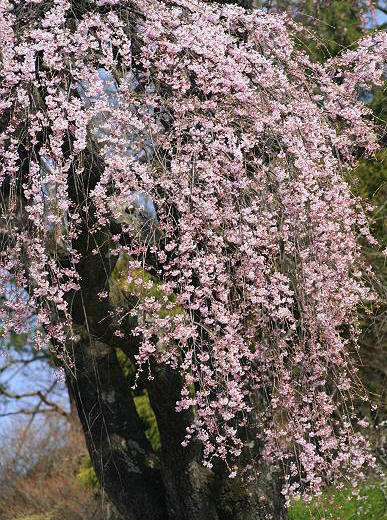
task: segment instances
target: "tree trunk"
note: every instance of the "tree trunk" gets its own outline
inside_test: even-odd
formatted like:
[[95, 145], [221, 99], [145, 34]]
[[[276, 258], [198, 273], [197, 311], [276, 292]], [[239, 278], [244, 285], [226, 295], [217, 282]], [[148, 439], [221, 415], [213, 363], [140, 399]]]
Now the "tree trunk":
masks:
[[[193, 444], [184, 449], [181, 444], [192, 417], [189, 412], [175, 413], [175, 405], [180, 396], [181, 382], [179, 374], [169, 367], [152, 365], [153, 380], [145, 382], [160, 434], [161, 454], [154, 453], [144, 433], [144, 426], [138, 416], [131, 391], [116, 356], [115, 346], [120, 346], [131, 360], [138, 349], [138, 341], [120, 343], [112, 332], [107, 305], [98, 299], [98, 293], [104, 289], [112, 268], [108, 261], [97, 261], [91, 251], [98, 243], [102, 254], [98, 258], [108, 260], [106, 235], [101, 234], [92, 240], [81, 237], [76, 247], [82, 252], [82, 260], [77, 267], [82, 277], [82, 291], [72, 302], [74, 329], [78, 340], [68, 345], [67, 352], [73, 364], [67, 370], [67, 377], [80, 419], [88, 448], [96, 473], [108, 497], [125, 520], [268, 520], [283, 520], [287, 518], [280, 489], [280, 476], [262, 463], [259, 480], [246, 484], [237, 479], [229, 479], [227, 469], [220, 463], [211, 471], [201, 465], [201, 449], [199, 444]], [[129, 320], [124, 325], [129, 336], [134, 323]]]
[[181, 445], [190, 418], [188, 414], [177, 414], [174, 409], [180, 386], [179, 376], [169, 368], [154, 367], [154, 379], [148, 386], [152, 407], [156, 416], [160, 433], [162, 448], [159, 456], [153, 453], [145, 435], [126, 382], [113, 348], [97, 340], [91, 341], [84, 334], [81, 341], [74, 346], [75, 373], [71, 378], [71, 387], [76, 403], [91, 458], [98, 477], [109, 498], [125, 520], [268, 520], [285, 520], [287, 516], [280, 490], [280, 476], [271, 468], [262, 465], [260, 469], [260, 479], [249, 484], [244, 483], [239, 479], [229, 479], [224, 465], [218, 464], [211, 472], [200, 464], [200, 448], [197, 444], [183, 449]]
[[177, 372], [168, 367], [155, 366], [151, 367], [155, 378], [147, 384], [151, 404], [156, 416], [161, 440], [161, 470], [165, 488], [168, 511], [170, 520], [181, 520], [185, 519], [196, 520], [217, 519], [216, 507], [214, 501], [213, 474], [200, 464], [201, 449], [199, 445], [194, 443], [185, 448], [181, 445], [192, 417], [189, 412], [175, 413], [176, 401], [180, 398], [181, 381]]
[[217, 511], [219, 520], [262, 520], [266, 519], [277, 520], [285, 520], [288, 518], [286, 509], [284, 503], [284, 499], [281, 493], [282, 481], [280, 473], [273, 468], [268, 466], [262, 461], [260, 468], [260, 477], [248, 484], [237, 478], [233, 479], [225, 477], [226, 471], [217, 472], [215, 478], [215, 491]]

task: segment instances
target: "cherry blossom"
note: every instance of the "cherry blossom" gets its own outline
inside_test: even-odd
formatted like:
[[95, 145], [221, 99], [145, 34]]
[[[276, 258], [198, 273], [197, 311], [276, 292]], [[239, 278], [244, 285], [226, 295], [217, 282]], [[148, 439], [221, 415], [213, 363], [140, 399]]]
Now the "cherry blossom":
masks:
[[[287, 477], [283, 492], [287, 497], [306, 489], [318, 494], [325, 482], [363, 472], [372, 459], [364, 436], [353, 432], [348, 397], [355, 390], [350, 349], [357, 345], [357, 305], [373, 297], [364, 279], [360, 242], [371, 239], [361, 202], [352, 195], [346, 176], [362, 154], [374, 154], [378, 144], [370, 111], [358, 98], [359, 88], [381, 83], [387, 51], [386, 34], [371, 34], [355, 48], [324, 64], [313, 63], [295, 42], [302, 28], [284, 14], [270, 14], [190, 0], [91, 1], [86, 11], [74, 13], [68, 0], [36, 1], [3, 0], [0, 5], [1, 67], [0, 181], [4, 187], [1, 229], [7, 247], [1, 251], [0, 285], [3, 295], [15, 287], [0, 314], [5, 330], [22, 331], [32, 313], [57, 349], [72, 335], [71, 294], [83, 284], [76, 267], [81, 256], [74, 245], [79, 238], [82, 218], [93, 218], [92, 235], [113, 221], [119, 229], [112, 237], [114, 255], [128, 261], [127, 286], [138, 301], [130, 311], [138, 320], [132, 333], [142, 338], [137, 358], [139, 374], [152, 359], [179, 369], [185, 383], [176, 410], [193, 409], [196, 413], [183, 444], [197, 437], [203, 444], [203, 462], [210, 468], [217, 457], [229, 463], [231, 477], [236, 476], [238, 456], [250, 449], [254, 469], [254, 453], [284, 467]], [[98, 157], [101, 171], [95, 184], [82, 196], [69, 191], [69, 184], [87, 186], [86, 156]], [[142, 279], [135, 276], [139, 269], [153, 274]], [[117, 319], [128, 310], [112, 309]], [[116, 337], [125, 335], [118, 327]]]

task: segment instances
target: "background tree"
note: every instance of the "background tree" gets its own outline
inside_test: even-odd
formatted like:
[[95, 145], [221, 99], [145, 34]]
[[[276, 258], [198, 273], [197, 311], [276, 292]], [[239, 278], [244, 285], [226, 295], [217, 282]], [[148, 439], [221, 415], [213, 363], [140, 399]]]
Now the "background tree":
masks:
[[[314, 64], [296, 49], [289, 35], [298, 31], [282, 17], [245, 14], [242, 10], [212, 8], [203, 4], [179, 7], [167, 1], [164, 12], [150, 2], [127, 3], [101, 2], [80, 4], [59, 1], [24, 5], [8, 1], [3, 8], [3, 118], [4, 174], [3, 193], [4, 251], [3, 287], [8, 296], [3, 315], [6, 329], [21, 330], [32, 312], [37, 315], [58, 355], [63, 360], [96, 471], [111, 499], [126, 518], [256, 518], [285, 516], [275, 461], [282, 458], [288, 471], [287, 494], [308, 484], [315, 492], [321, 485], [321, 474], [356, 455], [359, 463], [363, 440], [338, 419], [351, 414], [344, 396], [350, 382], [346, 342], [354, 337], [353, 310], [366, 289], [359, 279], [360, 251], [354, 240], [356, 226], [366, 235], [364, 218], [339, 173], [351, 165], [363, 148], [374, 151], [372, 129], [361, 118], [369, 114], [356, 100], [357, 88], [379, 79], [384, 48], [381, 36], [363, 41], [360, 53], [352, 52], [326, 66]], [[115, 349], [119, 348], [138, 367], [150, 366], [153, 380], [138, 370], [138, 383], [146, 387], [162, 440], [160, 456], [150, 447]], [[249, 470], [244, 460], [257, 460], [262, 474], [254, 481], [226, 478], [242, 469]], [[338, 69], [348, 64], [354, 68], [345, 76], [338, 75]], [[22, 287], [29, 291], [29, 308], [19, 292]], [[348, 447], [338, 452], [337, 438]], [[185, 450], [180, 443], [193, 440]], [[199, 465], [204, 455], [207, 469]], [[257, 112], [250, 110], [255, 99]]]
[[44, 421], [36, 420], [31, 428], [27, 421], [13, 420], [1, 435], [0, 502], [0, 520], [86, 520], [90, 519], [104, 520], [118, 518], [113, 512], [112, 508], [101, 495], [95, 483], [95, 474], [90, 476], [90, 469], [87, 464], [87, 451], [81, 431], [69, 430], [68, 424], [54, 415], [46, 417]]

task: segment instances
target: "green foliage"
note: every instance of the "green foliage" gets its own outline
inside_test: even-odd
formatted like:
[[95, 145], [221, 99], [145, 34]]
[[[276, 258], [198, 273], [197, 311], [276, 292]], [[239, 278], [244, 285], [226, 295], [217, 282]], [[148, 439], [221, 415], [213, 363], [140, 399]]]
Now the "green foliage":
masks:
[[155, 415], [150, 405], [148, 394], [146, 390], [144, 390], [143, 394], [135, 397], [134, 398], [135, 405], [139, 416], [145, 425], [145, 434], [149, 441], [152, 447], [155, 452], [159, 452], [161, 445], [160, 440], [160, 436]]
[[355, 171], [356, 179], [356, 189], [359, 195], [370, 202], [374, 208], [372, 213], [373, 223], [373, 234], [378, 240], [382, 249], [387, 246], [387, 203], [387, 147], [379, 152], [374, 160], [363, 161]]
[[[387, 220], [387, 142], [386, 135], [387, 107], [385, 85], [369, 91], [359, 92], [372, 111], [379, 129], [379, 141], [382, 148], [373, 159], [362, 159], [356, 170], [349, 173], [348, 180], [355, 194], [363, 198], [364, 202], [370, 202], [373, 207], [370, 217], [372, 221], [371, 232], [379, 243], [379, 247], [364, 247], [364, 261], [372, 267], [374, 277], [370, 282], [379, 299], [378, 304], [368, 304], [360, 310], [359, 322], [362, 332], [360, 339], [360, 356], [361, 362], [359, 375], [367, 390], [371, 393], [373, 401], [379, 405], [379, 419], [383, 420], [387, 413], [387, 397], [385, 391], [386, 341], [386, 322], [385, 318], [386, 304], [386, 294], [385, 290], [387, 278], [386, 260], [382, 252], [387, 246], [386, 224]], [[314, 0], [306, 0], [300, 13], [300, 20], [306, 27], [310, 26], [311, 32], [306, 29], [300, 43], [307, 51], [313, 60], [324, 61], [346, 49], [355, 47], [357, 41], [367, 33], [361, 11], [361, 3], [350, 0], [331, 0], [318, 3]], [[368, 413], [363, 404], [358, 403], [362, 413]], [[279, 0], [278, 4], [288, 4], [288, 0]], [[317, 37], [311, 37], [313, 32]]]
[[361, 19], [359, 9], [353, 0], [334, 0], [331, 2], [322, 2], [318, 13], [321, 21], [319, 36], [322, 43], [322, 48], [328, 56], [334, 56], [357, 41], [362, 35]]
[[[360, 375], [365, 386], [372, 396], [373, 401], [378, 405], [378, 412], [379, 420], [383, 420], [387, 413], [387, 396], [385, 391], [386, 375], [387, 344], [385, 340], [387, 332], [385, 315], [387, 310], [386, 291], [387, 278], [386, 259], [382, 251], [387, 248], [387, 148], [379, 151], [374, 160], [362, 161], [357, 170], [353, 172], [354, 178], [353, 185], [356, 193], [372, 204], [373, 208], [371, 212], [372, 226], [372, 233], [379, 243], [378, 248], [365, 248], [364, 253], [366, 262], [372, 265], [374, 276], [372, 283], [373, 288], [378, 296], [378, 304], [370, 304], [360, 311], [359, 322], [362, 332], [360, 339], [361, 357]], [[368, 413], [363, 408], [362, 413]]]
[[128, 381], [131, 387], [134, 384], [135, 368], [133, 364], [130, 359], [129, 359], [121, 349], [116, 349], [116, 353], [118, 361], [125, 377]]
[[[134, 402], [137, 412], [145, 427], [145, 434], [149, 441], [154, 451], [157, 452], [160, 450], [160, 437], [158, 428], [156, 418], [150, 404], [149, 397], [146, 389], [140, 389], [134, 397]], [[119, 349], [117, 349], [117, 357], [124, 374], [130, 386], [134, 385], [135, 368], [133, 364], [125, 354]]]
[[91, 462], [89, 455], [85, 455], [82, 459], [80, 469], [77, 475], [77, 479], [80, 485], [85, 488], [95, 490], [99, 488], [99, 482], [94, 469]]
[[[315, 0], [306, 0], [298, 15], [300, 21], [306, 29], [302, 36], [300, 40], [301, 48], [305, 49], [313, 59], [322, 62], [354, 44], [364, 33], [362, 28], [361, 15], [359, 8], [353, 0], [333, 0], [317, 4]], [[278, 3], [286, 5], [285, 1]], [[310, 27], [310, 31], [306, 28]]]
[[[112, 302], [118, 302], [122, 294], [138, 300], [152, 297], [156, 300], [164, 300], [166, 295], [162, 288], [162, 284], [159, 279], [152, 275], [142, 268], [129, 269], [129, 256], [125, 254], [121, 256], [117, 261], [111, 276], [110, 285], [110, 290]], [[175, 316], [184, 312], [183, 308], [176, 303], [176, 295], [172, 294], [168, 296], [167, 302], [162, 307], [159, 314], [162, 319], [168, 316]], [[151, 287], [146, 286], [151, 281]], [[131, 279], [129, 282], [129, 275]]]
[[383, 484], [370, 481], [359, 488], [359, 497], [352, 495], [353, 488], [349, 486], [341, 490], [331, 488], [321, 497], [311, 503], [307, 503], [301, 500], [294, 503], [289, 511], [289, 520], [321, 520], [325, 519], [340, 520], [387, 520], [387, 503], [385, 497], [385, 491]]

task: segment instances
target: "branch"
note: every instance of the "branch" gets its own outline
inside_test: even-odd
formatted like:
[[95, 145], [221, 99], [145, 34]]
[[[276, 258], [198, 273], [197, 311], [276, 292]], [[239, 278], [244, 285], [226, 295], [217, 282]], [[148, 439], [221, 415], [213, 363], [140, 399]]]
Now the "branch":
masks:
[[[40, 390], [30, 392], [20, 393], [16, 393], [10, 392], [0, 387], [0, 394], [10, 399], [15, 399], [17, 400], [25, 398], [36, 397], [40, 399], [40, 401], [47, 405], [51, 409], [43, 409], [38, 412], [40, 413], [55, 412], [64, 417], [69, 417], [69, 413], [67, 412], [61, 407], [56, 403], [48, 399], [49, 393], [53, 390], [57, 383], [56, 381], [51, 384], [49, 388], [44, 392]], [[26, 414], [27, 413], [33, 413], [33, 410], [26, 409], [22, 409], [16, 412], [8, 412], [0, 415], [0, 416], [13, 415], [20, 413]]]
[[44, 355], [40, 354], [28, 359], [13, 359], [4, 365], [0, 367], [0, 372], [3, 372], [15, 365], [22, 364], [25, 366], [36, 361], [42, 361], [47, 359], [47, 355]]
[[387, 15], [387, 8], [382, 6], [378, 3], [376, 5], [376, 9]]
[[0, 413], [0, 417], [5, 417], [17, 415], [32, 415], [34, 416], [38, 414], [48, 414], [53, 413], [53, 410], [47, 409], [41, 409], [37, 410], [33, 409], [23, 409], [23, 408], [18, 410], [10, 412]]
[[181, 445], [187, 432], [187, 427], [192, 423], [192, 411], [187, 410], [179, 413], [176, 412], [176, 403], [181, 397], [182, 380], [180, 374], [175, 370], [167, 366], [159, 366], [153, 362], [152, 371], [153, 379], [146, 383], [152, 408], [156, 417], [161, 439], [161, 470], [165, 487], [170, 509], [175, 511], [177, 518], [213, 518], [214, 513], [212, 509], [215, 505], [211, 502], [209, 483], [212, 477], [212, 473], [201, 465], [201, 446], [196, 442], [192, 442], [186, 449]]
[[50, 407], [51, 407], [52, 411], [53, 411], [64, 417], [69, 418], [70, 414], [67, 412], [57, 404], [49, 400], [46, 395], [39, 391], [38, 395], [43, 403]]

